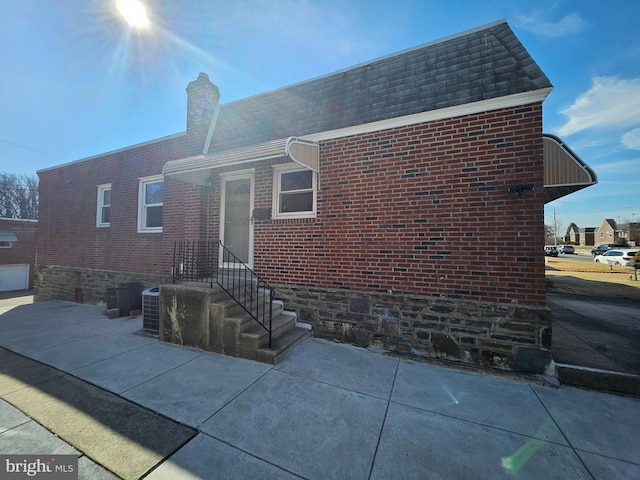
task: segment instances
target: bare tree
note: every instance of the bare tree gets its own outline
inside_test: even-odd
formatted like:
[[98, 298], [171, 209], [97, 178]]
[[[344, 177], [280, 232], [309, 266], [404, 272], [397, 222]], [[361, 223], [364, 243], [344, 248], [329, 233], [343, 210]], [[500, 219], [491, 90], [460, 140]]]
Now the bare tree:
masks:
[[555, 245], [555, 230], [553, 225], [549, 225], [545, 224], [545, 244], [548, 245]]
[[0, 217], [22, 219], [38, 219], [38, 178], [34, 175], [24, 175], [11, 174], [4, 172], [0, 172]]

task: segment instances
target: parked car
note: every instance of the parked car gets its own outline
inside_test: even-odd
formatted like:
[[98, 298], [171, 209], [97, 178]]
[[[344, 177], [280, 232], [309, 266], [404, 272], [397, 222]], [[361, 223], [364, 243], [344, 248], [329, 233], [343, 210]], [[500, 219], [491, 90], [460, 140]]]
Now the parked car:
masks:
[[556, 257], [558, 256], [558, 249], [554, 246], [544, 246], [545, 256], [549, 256]]
[[632, 265], [634, 255], [640, 250], [636, 249], [627, 249], [629, 248], [622, 249], [617, 249], [612, 249], [602, 254], [598, 255], [594, 258], [594, 263], [602, 263], [611, 265], [630, 266]]
[[569, 254], [573, 254], [575, 251], [574, 247], [572, 245], [566, 244], [568, 245], [558, 245], [557, 249], [559, 253]]
[[603, 254], [609, 250], [613, 248], [625, 248], [625, 246], [624, 245], [605, 243], [599, 245], [595, 248], [591, 250], [592, 256], [595, 257], [595, 256]]

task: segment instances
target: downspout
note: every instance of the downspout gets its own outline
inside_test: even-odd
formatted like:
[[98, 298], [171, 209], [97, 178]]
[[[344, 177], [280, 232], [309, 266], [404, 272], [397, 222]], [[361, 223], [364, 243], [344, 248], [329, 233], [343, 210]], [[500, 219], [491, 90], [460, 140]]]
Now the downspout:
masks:
[[[220, 106], [217, 102], [213, 113], [205, 142], [203, 148], [202, 154], [207, 155], [208, 153], [219, 115], [220, 111]], [[207, 205], [206, 212], [207, 216], [206, 227], [206, 233], [205, 238], [208, 243], [210, 236], [210, 229], [211, 205], [210, 197], [212, 192], [212, 188], [213, 184], [207, 181]]]
[[205, 142], [203, 148], [202, 154], [207, 155], [209, 150], [212, 139], [219, 115], [220, 111], [220, 105], [216, 104], [212, 117], [210, 125]]

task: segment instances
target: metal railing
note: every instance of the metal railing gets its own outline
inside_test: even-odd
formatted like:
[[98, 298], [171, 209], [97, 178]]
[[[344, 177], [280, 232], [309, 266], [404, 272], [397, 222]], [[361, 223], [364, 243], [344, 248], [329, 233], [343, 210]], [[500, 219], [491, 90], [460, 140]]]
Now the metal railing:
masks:
[[274, 291], [272, 287], [235, 255], [220, 241], [219, 246], [221, 253], [221, 263], [224, 268], [218, 269], [217, 278], [217, 283], [268, 333], [269, 348], [272, 348], [272, 328], [273, 312], [272, 308]]
[[222, 242], [217, 240], [211, 240], [189, 241], [185, 240], [174, 242], [174, 248], [172, 274], [173, 284], [177, 281], [209, 283], [212, 289], [214, 281], [232, 297], [234, 301], [248, 313], [262, 328], [268, 332], [270, 349], [272, 345], [272, 339], [273, 301], [274, 291], [272, 287], [228, 249]]
[[215, 278], [218, 264], [218, 246], [219, 242], [216, 238], [215, 240], [200, 240], [194, 241], [190, 240], [174, 241], [172, 276], [173, 284], [177, 281], [209, 283], [212, 289]]

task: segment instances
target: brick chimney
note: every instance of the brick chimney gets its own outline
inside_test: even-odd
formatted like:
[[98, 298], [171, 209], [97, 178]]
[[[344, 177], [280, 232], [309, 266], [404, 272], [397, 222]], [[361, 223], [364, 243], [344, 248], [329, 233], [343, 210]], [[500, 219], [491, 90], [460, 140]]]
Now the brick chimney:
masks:
[[210, 82], [208, 75], [204, 73], [199, 73], [197, 79], [189, 83], [186, 90], [188, 98], [187, 111], [187, 134], [194, 146], [203, 147], [214, 113], [219, 101], [220, 95], [218, 88]]

